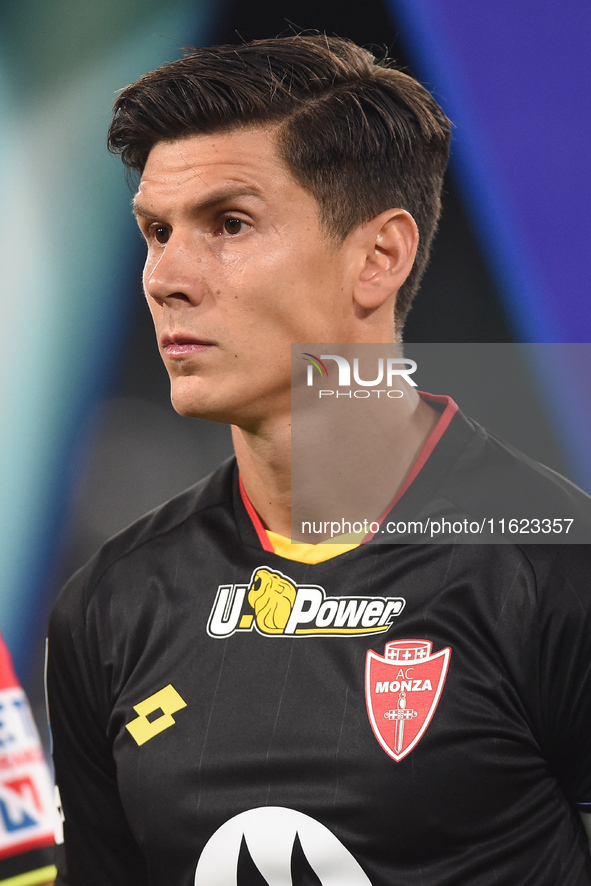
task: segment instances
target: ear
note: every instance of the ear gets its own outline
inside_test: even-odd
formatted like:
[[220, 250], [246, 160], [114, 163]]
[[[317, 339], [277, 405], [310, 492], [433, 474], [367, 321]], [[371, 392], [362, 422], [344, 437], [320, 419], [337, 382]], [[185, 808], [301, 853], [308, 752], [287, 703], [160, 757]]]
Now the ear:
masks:
[[415, 219], [404, 209], [393, 209], [385, 211], [357, 229], [359, 254], [359, 269], [354, 288], [354, 300], [363, 311], [373, 311], [383, 305], [390, 299], [394, 302], [396, 294], [408, 276], [415, 260], [419, 236]]

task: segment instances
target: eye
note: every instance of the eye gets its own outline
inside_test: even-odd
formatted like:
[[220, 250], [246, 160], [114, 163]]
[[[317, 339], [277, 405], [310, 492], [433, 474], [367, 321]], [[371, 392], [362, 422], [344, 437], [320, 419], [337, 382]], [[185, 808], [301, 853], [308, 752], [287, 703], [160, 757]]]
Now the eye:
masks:
[[157, 242], [161, 244], [167, 243], [170, 237], [170, 229], [162, 225], [155, 225], [152, 229], [152, 235]]
[[248, 227], [247, 223], [246, 223], [240, 219], [232, 217], [224, 219], [223, 228], [224, 232], [233, 235], [241, 233], [245, 227]]

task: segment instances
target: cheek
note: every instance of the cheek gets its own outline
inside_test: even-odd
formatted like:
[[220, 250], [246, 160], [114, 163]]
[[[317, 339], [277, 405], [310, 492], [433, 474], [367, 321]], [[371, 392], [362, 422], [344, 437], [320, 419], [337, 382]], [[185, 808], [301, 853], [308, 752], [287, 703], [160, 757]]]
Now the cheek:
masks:
[[162, 305], [146, 294], [145, 293], [146, 302], [147, 306], [152, 318], [155, 328], [158, 329], [159, 320], [162, 314], [163, 309]]
[[157, 249], [152, 246], [149, 246], [142, 274], [142, 281], [145, 294], [146, 293], [152, 276], [157, 270], [161, 260], [164, 256], [164, 248]]
[[154, 270], [156, 262], [148, 256], [144, 265], [142, 275], [142, 283], [145, 294], [150, 277]]

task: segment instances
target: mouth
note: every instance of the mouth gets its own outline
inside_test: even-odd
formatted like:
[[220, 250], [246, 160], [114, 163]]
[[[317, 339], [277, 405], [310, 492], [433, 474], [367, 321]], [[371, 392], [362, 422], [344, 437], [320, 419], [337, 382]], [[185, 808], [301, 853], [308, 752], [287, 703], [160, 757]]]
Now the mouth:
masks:
[[182, 333], [166, 334], [162, 335], [160, 339], [160, 344], [163, 354], [171, 358], [182, 358], [193, 354], [202, 353], [215, 346], [214, 342], [187, 334]]

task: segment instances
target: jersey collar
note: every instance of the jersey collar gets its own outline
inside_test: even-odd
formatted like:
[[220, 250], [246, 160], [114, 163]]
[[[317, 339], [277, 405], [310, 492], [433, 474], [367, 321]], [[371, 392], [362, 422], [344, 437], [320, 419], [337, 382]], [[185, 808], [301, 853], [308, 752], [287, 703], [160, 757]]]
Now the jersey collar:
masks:
[[[333, 542], [316, 544], [292, 543], [290, 539], [265, 529], [244, 488], [240, 475], [238, 475], [238, 486], [240, 501], [248, 516], [251, 527], [255, 532], [261, 547], [267, 552], [274, 553], [284, 558], [312, 564], [320, 563], [354, 549], [361, 544], [368, 542], [375, 536], [372, 532], [356, 542], [343, 544]], [[450, 396], [419, 392], [421, 397], [441, 413], [439, 419], [429, 435], [403, 483], [391, 502], [376, 521], [381, 524], [393, 509], [410, 490], [417, 479], [424, 471], [458, 411], [458, 406]]]

